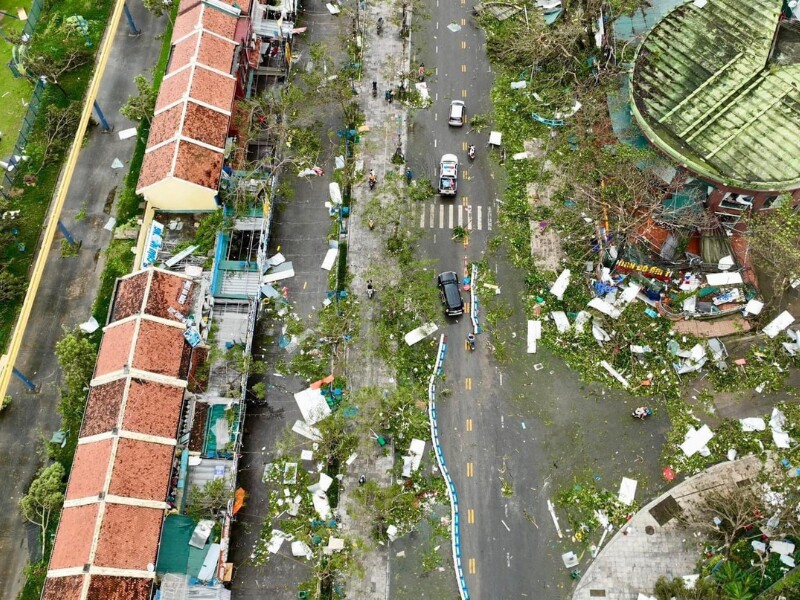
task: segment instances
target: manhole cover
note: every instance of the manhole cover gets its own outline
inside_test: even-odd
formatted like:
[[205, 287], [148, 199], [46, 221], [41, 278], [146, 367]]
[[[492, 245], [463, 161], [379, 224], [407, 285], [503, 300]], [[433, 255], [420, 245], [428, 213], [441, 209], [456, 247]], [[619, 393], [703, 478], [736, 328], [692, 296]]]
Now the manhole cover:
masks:
[[653, 535], [655, 531], [653, 526], [646, 526], [645, 531], [647, 535]]

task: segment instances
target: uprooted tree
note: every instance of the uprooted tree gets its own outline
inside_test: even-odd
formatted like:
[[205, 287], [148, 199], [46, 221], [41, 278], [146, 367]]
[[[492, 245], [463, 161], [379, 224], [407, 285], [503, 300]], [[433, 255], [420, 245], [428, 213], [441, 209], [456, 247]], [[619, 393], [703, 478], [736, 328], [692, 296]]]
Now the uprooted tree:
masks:
[[20, 500], [20, 508], [25, 519], [40, 528], [42, 549], [42, 558], [46, 557], [46, 547], [48, 538], [47, 531], [52, 520], [61, 508], [64, 500], [65, 481], [64, 483], [65, 471], [61, 463], [56, 462], [46, 468], [40, 470], [26, 494]]
[[788, 198], [782, 198], [783, 202], [773, 210], [753, 215], [746, 220], [749, 249], [758, 264], [766, 268], [767, 273], [772, 282], [772, 291], [773, 301], [776, 305], [780, 303], [789, 283], [800, 276], [800, 214]]
[[137, 94], [130, 96], [127, 101], [120, 109], [121, 114], [132, 121], [140, 121], [145, 120], [149, 123], [152, 119], [158, 94], [152, 83], [141, 74], [135, 76], [134, 80], [137, 90]]

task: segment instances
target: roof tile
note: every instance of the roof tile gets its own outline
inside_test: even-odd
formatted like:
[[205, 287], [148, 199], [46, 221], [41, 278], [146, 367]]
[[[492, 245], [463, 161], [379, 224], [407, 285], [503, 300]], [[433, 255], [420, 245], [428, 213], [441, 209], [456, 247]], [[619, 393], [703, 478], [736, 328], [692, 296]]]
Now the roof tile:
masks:
[[87, 600], [149, 600], [153, 581], [153, 579], [128, 577], [119, 577], [100, 575], [92, 575], [87, 596]]
[[112, 442], [111, 438], [96, 442], [79, 444], [76, 451], [67, 489], [66, 500], [72, 500], [91, 497], [97, 499], [99, 494], [104, 490], [106, 478], [111, 457]]
[[41, 600], [78, 600], [81, 598], [84, 576], [82, 575], [56, 578], [49, 578], [46, 580]]
[[209, 70], [201, 65], [194, 67], [194, 74], [191, 82], [190, 95], [193, 99], [203, 102], [226, 111], [231, 111], [235, 89], [235, 79]]
[[151, 435], [172, 438], [176, 437], [184, 393], [183, 388], [161, 384], [144, 380], [132, 379], [130, 385], [122, 426], [124, 430]]
[[185, 343], [183, 329], [144, 319], [140, 323], [139, 331], [132, 363], [133, 368], [174, 377], [180, 377], [181, 371], [182, 354]]
[[60, 519], [50, 562], [50, 570], [73, 567], [82, 567], [89, 561], [89, 555], [95, 528], [99, 505], [95, 504], [64, 508]]
[[110, 431], [118, 424], [119, 412], [127, 379], [122, 378], [109, 383], [92, 387], [89, 392], [80, 437], [86, 437]]
[[137, 191], [163, 180], [171, 175], [173, 161], [177, 142], [171, 142], [151, 152], [146, 152], [137, 186]]
[[157, 549], [163, 517], [163, 510], [116, 504], [107, 504], [100, 532], [94, 564], [101, 567], [121, 568], [146, 570], [148, 564], [155, 563]]
[[183, 135], [223, 150], [227, 135], [229, 116], [223, 114], [198, 105], [189, 101], [186, 105], [186, 114], [183, 126]]
[[203, 33], [200, 46], [197, 57], [197, 62], [218, 70], [224, 73], [230, 73], [232, 69], [233, 63], [234, 50], [236, 46], [234, 42], [225, 40], [208, 33]]
[[189, 181], [210, 189], [218, 189], [223, 160], [222, 154], [186, 141], [181, 141], [174, 170], [174, 176], [184, 180]]
[[[196, 286], [190, 279], [158, 270], [152, 270], [152, 281], [147, 300], [144, 310], [146, 314], [165, 319], [179, 321], [168, 309], [172, 309], [187, 317], [191, 309]], [[184, 288], [188, 283], [188, 289]]]
[[175, 450], [173, 446], [124, 438], [120, 438], [118, 443], [109, 491], [113, 495], [157, 501], [164, 501], [167, 495]]
[[194, 67], [189, 67], [178, 72], [174, 72], [165, 76], [160, 88], [155, 108], [156, 114], [165, 107], [177, 101], [185, 98], [189, 83]]
[[99, 350], [95, 372], [95, 378], [106, 374], [120, 370], [128, 363], [130, 350], [133, 339], [136, 322], [131, 321], [116, 325], [112, 324], [106, 328]]
[[110, 320], [111, 322], [123, 319], [127, 317], [140, 312], [148, 279], [148, 273], [145, 270], [132, 276], [123, 278], [118, 281], [114, 298], [114, 303]]
[[175, 137], [180, 131], [184, 105], [182, 102], [169, 109], [161, 112], [154, 117], [151, 124], [148, 142], [149, 147], [155, 146], [159, 144]]

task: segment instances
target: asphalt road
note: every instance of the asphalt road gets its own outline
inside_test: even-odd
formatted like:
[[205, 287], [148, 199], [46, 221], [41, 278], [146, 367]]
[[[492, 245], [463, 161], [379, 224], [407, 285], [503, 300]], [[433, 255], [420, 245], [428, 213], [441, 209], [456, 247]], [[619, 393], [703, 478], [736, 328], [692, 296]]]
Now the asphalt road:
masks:
[[[488, 258], [503, 292], [500, 299], [511, 307], [513, 316], [492, 332], [509, 340], [511, 360], [499, 365], [491, 354], [486, 334], [480, 336], [474, 353], [464, 347], [469, 328], [468, 314], [445, 327], [449, 342], [445, 368], [446, 384], [454, 393], [438, 402], [444, 452], [459, 495], [461, 509], [463, 566], [471, 598], [478, 600], [520, 598], [555, 599], [569, 597], [572, 584], [559, 556], [570, 549], [581, 550], [567, 539], [559, 541], [546, 502], [578, 475], [616, 492], [622, 474], [639, 480], [639, 501], [659, 488], [658, 455], [668, 423], [660, 415], [642, 424], [627, 416], [637, 401], [624, 394], [582, 384], [577, 374], [541, 347], [536, 355], [525, 355], [526, 318], [521, 305], [522, 275], [507, 265], [501, 252]], [[437, 163], [442, 153], [455, 152], [462, 161], [458, 195], [455, 199], [437, 199], [416, 205], [412, 225], [425, 230], [418, 253], [439, 260], [438, 269], [462, 272], [465, 260], [481, 260], [489, 238], [498, 234], [499, 185], [487, 157], [488, 130], [479, 133], [446, 125], [450, 100], [465, 100], [469, 115], [490, 112], [489, 92], [493, 77], [486, 57], [484, 36], [471, 19], [471, 4], [430, 0], [428, 20], [417, 21], [421, 29], [413, 34], [412, 66], [425, 62], [433, 105], [416, 113], [411, 127], [407, 157], [416, 175], [434, 178]], [[468, 246], [451, 240], [453, 226], [460, 224], [470, 231]], [[475, 143], [478, 158], [471, 164], [466, 155], [466, 143]]]
[[[111, 202], [127, 171], [110, 167], [115, 157], [127, 164], [135, 147], [136, 139], [120, 140], [116, 132], [137, 125], [119, 114], [119, 108], [136, 90], [133, 79], [137, 73], [148, 73], [158, 59], [161, 47], [160, 37], [167, 23], [166, 17], [155, 18], [139, 3], [131, 3], [130, 10], [142, 36], [130, 38], [124, 17], [118, 28], [97, 99], [115, 132], [103, 135], [97, 126], [91, 128], [80, 151], [73, 178], [60, 217], [75, 239], [83, 242], [78, 257], [61, 258], [59, 234], [51, 246], [38, 249], [48, 254], [47, 262], [15, 366], [41, 387], [38, 394], [29, 394], [21, 383], [13, 377], [8, 389], [13, 403], [0, 414], [0, 481], [6, 482], [5, 492], [0, 499], [0, 552], [4, 556], [0, 566], [0, 599], [16, 599], [24, 582], [23, 568], [30, 558], [39, 559], [39, 545], [29, 544], [25, 526], [19, 511], [18, 503], [41, 464], [37, 451], [43, 437], [49, 439], [60, 423], [57, 407], [61, 377], [54, 351], [55, 344], [68, 330], [89, 319], [104, 263], [101, 253], [111, 240], [111, 233], [104, 228], [111, 211]], [[76, 218], [82, 210], [86, 218]]]

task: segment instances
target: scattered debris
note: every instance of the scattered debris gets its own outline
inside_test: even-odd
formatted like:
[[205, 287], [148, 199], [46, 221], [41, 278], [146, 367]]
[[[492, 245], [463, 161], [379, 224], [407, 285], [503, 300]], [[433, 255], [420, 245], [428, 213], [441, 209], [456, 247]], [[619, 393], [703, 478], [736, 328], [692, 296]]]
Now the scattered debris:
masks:
[[118, 131], [118, 136], [120, 140], [125, 140], [136, 136], [137, 132], [137, 128], [129, 128]]
[[638, 483], [637, 481], [623, 476], [620, 486], [618, 497], [620, 502], [629, 506], [633, 503]]
[[541, 321], [535, 320], [528, 320], [527, 353], [536, 353], [537, 349], [537, 342], [542, 336], [542, 332]]
[[788, 311], [784, 311], [763, 328], [763, 333], [770, 338], [774, 338], [782, 331], [788, 328], [792, 324], [794, 323], [795, 319]]
[[618, 371], [611, 366], [607, 361], [603, 360], [599, 364], [613, 377], [622, 384], [624, 388], [628, 389], [630, 385], [627, 379], [621, 375]]
[[710, 452], [707, 447], [708, 442], [715, 436], [707, 425], [703, 425], [698, 431], [690, 426], [686, 434], [684, 442], [679, 446], [686, 456], [690, 457], [699, 452], [704, 456], [708, 456]]
[[416, 328], [405, 335], [404, 339], [407, 345], [411, 346], [417, 343], [426, 337], [437, 331], [439, 326], [432, 322]]

